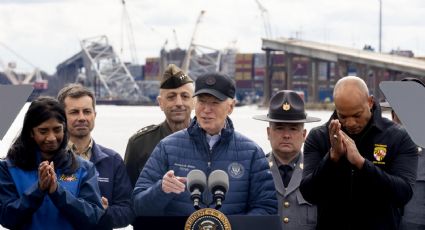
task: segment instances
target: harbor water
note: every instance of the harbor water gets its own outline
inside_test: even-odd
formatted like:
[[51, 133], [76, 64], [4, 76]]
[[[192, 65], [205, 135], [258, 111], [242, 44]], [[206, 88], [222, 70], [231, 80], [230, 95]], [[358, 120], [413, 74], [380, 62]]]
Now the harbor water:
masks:
[[[103, 105], [99, 105], [95, 107], [97, 113], [95, 127], [92, 133], [96, 142], [109, 148], [113, 149], [119, 153], [124, 157], [126, 147], [129, 137], [145, 126], [162, 122], [166, 118], [158, 106], [125, 106]], [[254, 105], [248, 106], [236, 107], [230, 117], [234, 124], [235, 129], [256, 142], [267, 154], [271, 149], [267, 138], [266, 129], [268, 123], [252, 119], [252, 116], [256, 115], [267, 114], [267, 109]], [[3, 139], [0, 143], [0, 158], [5, 156], [8, 148], [21, 129], [24, 115], [30, 104], [26, 104], [22, 109], [18, 115]], [[307, 132], [312, 128], [326, 122], [332, 114], [332, 111], [322, 110], [310, 110], [306, 112], [310, 116], [318, 117], [323, 119], [319, 122], [305, 124]], [[383, 114], [386, 118], [391, 116], [388, 112]]]
[[[162, 122], [166, 118], [158, 106], [125, 106], [103, 105], [99, 105], [95, 107], [97, 113], [95, 127], [92, 133], [96, 142], [109, 148], [113, 149], [119, 153], [124, 157], [125, 150], [129, 137], [145, 126]], [[230, 117], [234, 124], [236, 130], [258, 143], [263, 149], [265, 153], [269, 152], [270, 148], [266, 132], [267, 122], [260, 121], [252, 119], [253, 115], [267, 114], [267, 110], [254, 105], [246, 106], [236, 107]], [[3, 139], [0, 143], [0, 156], [5, 157], [8, 148], [21, 129], [24, 116], [29, 104], [26, 104], [20, 112]], [[321, 117], [322, 121], [314, 123], [307, 123], [305, 126], [308, 130], [325, 122], [331, 114], [331, 111], [326, 111], [307, 111], [309, 116]]]

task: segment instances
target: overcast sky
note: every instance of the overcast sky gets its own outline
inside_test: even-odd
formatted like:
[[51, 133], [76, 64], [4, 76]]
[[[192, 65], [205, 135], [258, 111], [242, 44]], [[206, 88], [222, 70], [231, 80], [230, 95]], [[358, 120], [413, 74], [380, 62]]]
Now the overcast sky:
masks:
[[[106, 34], [110, 42], [119, 53], [123, 36], [126, 44], [128, 33], [122, 33], [122, 7], [121, 0], [0, 0], [0, 58], [4, 63], [15, 61], [20, 69], [32, 69], [31, 64], [53, 74], [58, 64], [81, 50], [79, 40]], [[259, 8], [255, 0], [126, 0], [126, 7], [132, 26], [139, 61], [142, 65], [146, 57], [159, 56], [159, 51], [168, 38], [167, 48], [176, 48], [176, 42], [173, 35], [173, 28], [176, 32], [177, 40], [181, 48], [188, 48], [197, 18], [202, 10], [206, 11], [199, 28], [196, 38], [196, 43], [220, 49], [235, 47], [241, 52], [261, 52], [261, 38], [265, 36], [263, 22]], [[366, 43], [378, 50], [379, 0], [259, 0], [268, 11], [273, 37], [299, 37], [305, 40], [328, 43], [361, 49]], [[382, 0], [383, 24], [382, 51], [387, 52], [396, 48], [411, 50], [418, 56], [425, 56], [425, 0]], [[125, 60], [129, 60], [129, 51], [126, 46], [121, 56]], [[22, 56], [29, 64], [9, 51], [5, 46]]]

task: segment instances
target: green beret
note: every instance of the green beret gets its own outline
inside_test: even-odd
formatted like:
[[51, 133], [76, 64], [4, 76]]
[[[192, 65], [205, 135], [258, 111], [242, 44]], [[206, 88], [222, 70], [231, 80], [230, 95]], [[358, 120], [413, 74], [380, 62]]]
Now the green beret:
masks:
[[163, 78], [161, 82], [160, 87], [162, 89], [174, 89], [179, 87], [187, 83], [190, 83], [194, 81], [179, 68], [175, 65], [174, 64], [170, 64], [166, 69], [163, 75]]

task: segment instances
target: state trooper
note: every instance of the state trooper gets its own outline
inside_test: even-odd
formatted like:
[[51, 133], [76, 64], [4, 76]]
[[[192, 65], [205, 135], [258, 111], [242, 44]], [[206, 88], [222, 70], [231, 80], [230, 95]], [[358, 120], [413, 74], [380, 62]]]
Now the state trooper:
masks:
[[320, 121], [320, 118], [307, 116], [304, 106], [303, 100], [298, 93], [288, 90], [283, 90], [274, 95], [271, 99], [269, 109], [267, 115], [259, 115], [252, 117], [255, 119], [269, 122], [267, 129], [267, 134], [272, 150], [267, 156], [273, 177], [274, 182], [277, 192], [277, 196], [279, 204], [278, 208], [282, 223], [282, 229], [290, 229], [299, 230], [316, 228], [316, 221], [317, 211], [315, 206], [304, 200], [299, 190], [299, 186], [302, 178], [303, 170], [303, 154], [301, 150], [303, 144], [306, 136], [306, 130], [304, 127], [304, 123]]

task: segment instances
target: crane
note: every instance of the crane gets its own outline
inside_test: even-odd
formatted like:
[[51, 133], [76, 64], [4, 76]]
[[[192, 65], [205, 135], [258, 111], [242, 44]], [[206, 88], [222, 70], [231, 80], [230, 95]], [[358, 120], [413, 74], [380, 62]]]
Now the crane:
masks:
[[121, 0], [122, 6], [122, 10], [121, 31], [121, 55], [122, 55], [124, 48], [124, 38], [126, 33], [127, 35], [129, 49], [131, 57], [131, 60], [133, 64], [138, 64], [138, 60], [136, 47], [133, 32], [131, 21], [127, 10], [125, 0]]
[[[33, 84], [33, 87], [37, 90], [46, 90], [48, 87], [48, 80], [45, 80], [42, 78], [40, 69], [28, 60], [19, 54], [11, 48], [5, 44], [1, 42], [0, 41], [0, 45], [7, 49], [8, 51], [12, 53], [17, 57], [30, 66], [34, 68], [35, 69], [31, 72], [24, 74], [24, 80], [17, 78], [17, 74], [13, 71], [16, 67], [16, 63], [13, 62], [6, 65], [0, 60], [0, 65], [4, 70], [4, 74], [5, 72], [6, 76], [11, 83], [15, 85], [22, 84]], [[33, 83], [30, 82], [33, 81]]]
[[259, 0], [255, 0], [259, 9], [261, 13], [261, 16], [263, 21], [264, 31], [265, 29], [265, 34], [266, 38], [272, 38], [273, 34], [272, 36], [271, 24], [270, 23], [268, 10], [261, 4]]
[[192, 35], [190, 44], [183, 62], [182, 67], [183, 71], [187, 73], [189, 69], [190, 61], [192, 53], [195, 49], [195, 45], [194, 43], [198, 29], [200, 23], [205, 13], [205, 10], [201, 10], [201, 11], [197, 19], [194, 30]]
[[175, 29], [173, 29], [173, 34], [176, 47], [176, 48], [180, 48], [179, 43], [177, 38], [177, 34]]

